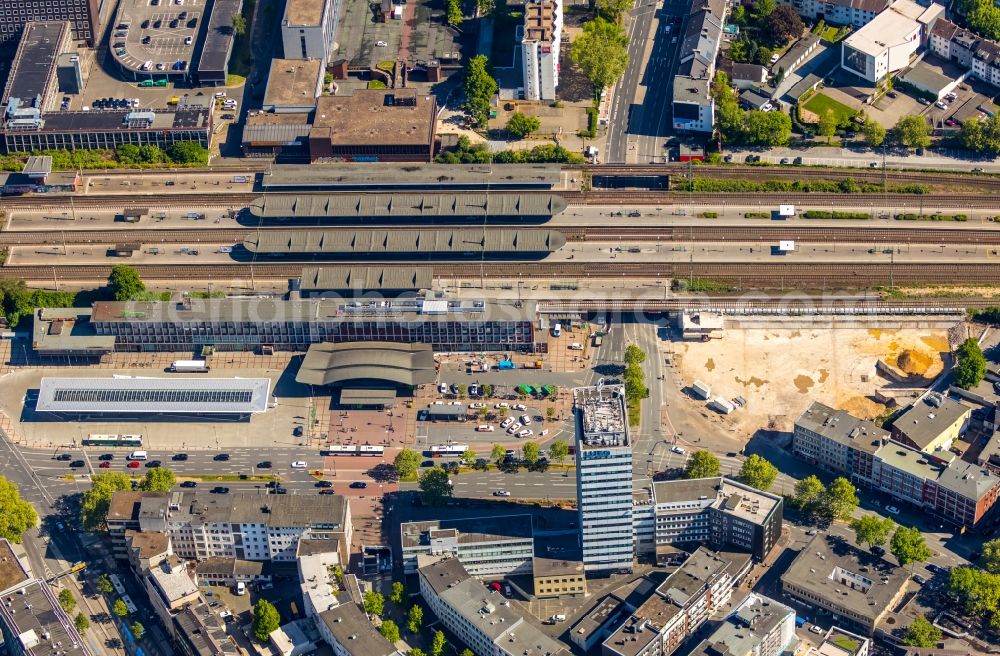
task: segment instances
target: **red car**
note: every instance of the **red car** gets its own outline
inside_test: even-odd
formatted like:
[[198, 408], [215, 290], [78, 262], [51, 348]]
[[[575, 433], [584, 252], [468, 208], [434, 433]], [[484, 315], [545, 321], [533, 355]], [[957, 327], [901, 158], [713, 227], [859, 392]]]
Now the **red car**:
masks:
[[111, 467], [111, 463], [107, 461], [101, 461], [99, 465], [99, 468], [109, 468]]
[[140, 466], [140, 462], [138, 461], [132, 460], [134, 461], [129, 461], [127, 465], [128, 468], [139, 468]]
[[493, 581], [489, 583], [487, 587], [492, 590], [499, 592], [501, 589], [501, 583], [497, 581]]

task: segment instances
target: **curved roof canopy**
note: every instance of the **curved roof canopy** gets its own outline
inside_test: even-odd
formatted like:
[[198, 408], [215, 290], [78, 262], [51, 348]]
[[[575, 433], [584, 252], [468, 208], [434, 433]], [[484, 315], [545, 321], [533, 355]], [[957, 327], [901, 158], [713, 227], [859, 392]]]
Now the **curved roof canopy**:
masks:
[[318, 385], [340, 384], [358, 380], [372, 380], [383, 381], [399, 385], [413, 386], [430, 383], [435, 380], [435, 364], [431, 345], [418, 343], [374, 342], [347, 342], [343, 343], [321, 343], [311, 345], [296, 376], [296, 381], [303, 384]]

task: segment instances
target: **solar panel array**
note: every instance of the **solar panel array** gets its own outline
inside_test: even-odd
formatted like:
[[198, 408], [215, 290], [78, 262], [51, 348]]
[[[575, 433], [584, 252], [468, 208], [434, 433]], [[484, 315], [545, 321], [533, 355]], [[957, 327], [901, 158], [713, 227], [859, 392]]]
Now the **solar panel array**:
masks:
[[112, 389], [108, 390], [92, 389], [61, 389], [54, 392], [54, 400], [68, 402], [127, 403], [249, 403], [252, 398], [252, 392], [248, 390], [171, 389]]

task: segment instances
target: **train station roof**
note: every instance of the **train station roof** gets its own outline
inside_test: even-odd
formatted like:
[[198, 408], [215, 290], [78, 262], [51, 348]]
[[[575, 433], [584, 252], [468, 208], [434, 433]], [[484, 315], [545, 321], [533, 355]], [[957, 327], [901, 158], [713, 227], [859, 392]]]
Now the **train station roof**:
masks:
[[249, 234], [242, 244], [248, 251], [275, 255], [307, 253], [337, 255], [398, 255], [411, 253], [444, 255], [482, 252], [509, 255], [532, 253], [553, 252], [566, 244], [565, 237], [559, 231], [540, 229], [504, 229], [500, 228], [474, 229], [447, 229], [362, 230], [319, 230], [288, 232], [276, 230]]
[[284, 195], [271, 194], [257, 198], [250, 206], [251, 214], [261, 218], [315, 218], [320, 217], [362, 219], [391, 219], [407, 217], [418, 217], [422, 219], [447, 218], [476, 218], [536, 216], [553, 216], [565, 210], [567, 205], [565, 199], [555, 194], [539, 193], [474, 193], [438, 194], [432, 193], [390, 194]]
[[346, 342], [342, 343], [319, 343], [310, 346], [296, 376], [296, 382], [313, 385], [328, 385], [360, 380], [376, 380], [389, 382], [398, 385], [415, 386], [434, 382], [436, 374], [432, 347], [428, 344], [388, 342]]
[[167, 378], [122, 377], [42, 378], [36, 408], [40, 412], [66, 413], [151, 414], [170, 413], [195, 414], [244, 414], [264, 412], [267, 408], [271, 380], [266, 378], [195, 378], [178, 376]]
[[395, 266], [391, 267], [339, 266], [325, 266], [321, 267], [303, 267], [299, 290], [308, 293], [327, 291], [340, 291], [349, 290], [358, 295], [369, 291], [402, 290], [416, 291], [430, 289], [433, 283], [433, 269], [429, 266]]
[[262, 188], [269, 190], [292, 189], [389, 189], [438, 188], [471, 189], [514, 187], [521, 188], [552, 188], [560, 182], [562, 168], [557, 164], [465, 164], [452, 165], [401, 163], [337, 163], [333, 164], [287, 165], [274, 166], [271, 172], [262, 176]]

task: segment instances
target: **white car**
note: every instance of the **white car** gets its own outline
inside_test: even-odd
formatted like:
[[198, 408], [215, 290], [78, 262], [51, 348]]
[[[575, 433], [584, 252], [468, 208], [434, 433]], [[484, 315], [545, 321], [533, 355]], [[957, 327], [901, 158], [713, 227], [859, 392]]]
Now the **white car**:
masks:
[[487, 404], [480, 402], [476, 402], [469, 404], [469, 408], [476, 409], [481, 408], [485, 408]]
[[295, 461], [291, 463], [291, 467], [297, 469], [304, 469], [308, 467], [307, 462], [303, 461]]
[[770, 64], [774, 64], [778, 62], [781, 56], [779, 53], [774, 53], [770, 59]]
[[895, 515], [900, 513], [900, 511], [897, 507], [893, 506], [886, 506], [885, 508], [886, 512], [890, 513]]
[[477, 431], [482, 432], [494, 432], [495, 428], [493, 425], [486, 424], [477, 426]]
[[670, 449], [674, 453], [680, 454], [684, 454], [686, 449], [682, 449], [684, 448], [677, 446], [675, 446]]
[[549, 434], [549, 429], [545, 429], [541, 431], [540, 430], [539, 435], [541, 437], [543, 437]]
[[218, 250], [219, 253], [231, 253], [233, 249], [229, 246], [220, 246]]
[[823, 633], [823, 629], [817, 625], [813, 625], [809, 627], [809, 631], [815, 634], [821, 634]]
[[376, 44], [377, 47], [385, 47], [387, 46], [387, 42], [383, 41], [377, 41]]
[[520, 424], [516, 423], [512, 423], [507, 429], [507, 433], [509, 434], [513, 434], [521, 428]]
[[506, 429], [511, 426], [514, 422], [515, 420], [511, 417], [509, 417], [505, 419], [500, 423], [501, 428]]
[[186, 36], [184, 41], [185, 45], [191, 45], [193, 42], [193, 38], [190, 36]]
[[438, 387], [438, 391], [440, 394], [444, 394], [448, 393], [448, 385], [445, 383], [440, 383]]
[[216, 98], [223, 98], [227, 96], [227, 92], [223, 91], [219, 91], [214, 94], [215, 99]]
[[526, 426], [531, 424], [531, 418], [527, 415], [522, 415], [519, 419], [522, 424]]
[[509, 409], [510, 407], [511, 406], [507, 403], [503, 402], [499, 403], [496, 403], [494, 406], [495, 409]]
[[520, 404], [515, 404], [512, 409], [519, 411], [523, 411], [527, 409], [526, 405]]
[[518, 432], [517, 435], [518, 438], [524, 438], [529, 437], [533, 435], [533, 430], [529, 429], [525, 429]]

